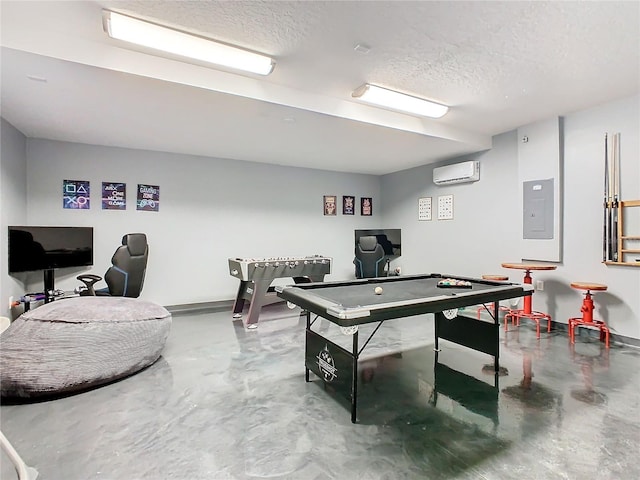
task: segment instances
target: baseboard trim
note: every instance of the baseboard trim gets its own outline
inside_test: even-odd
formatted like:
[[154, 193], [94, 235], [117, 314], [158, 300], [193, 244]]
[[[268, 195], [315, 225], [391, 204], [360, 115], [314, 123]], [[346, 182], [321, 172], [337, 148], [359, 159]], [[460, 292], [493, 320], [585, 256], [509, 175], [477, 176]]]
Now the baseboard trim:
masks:
[[[640, 348], [640, 339], [625, 336], [610, 332], [610, 340], [611, 344], [615, 344], [633, 347]], [[592, 328], [576, 328], [576, 337], [578, 338], [582, 336], [592, 339], [599, 339], [600, 331]], [[568, 335], [568, 323], [557, 322], [552, 320], [551, 325], [552, 331], [562, 332]], [[481, 312], [481, 318], [488, 320], [490, 320], [489, 315], [485, 312]], [[541, 332], [546, 332], [546, 323], [544, 320], [541, 324]], [[501, 313], [500, 319], [501, 327], [503, 324], [503, 316]], [[530, 324], [535, 326], [534, 322], [526, 322]]]
[[[613, 345], [614, 343], [640, 348], [640, 339], [625, 336], [610, 332], [610, 341]], [[599, 339], [600, 335], [600, 331], [594, 328], [577, 328], [575, 332], [576, 337], [585, 336], [591, 339]], [[568, 324], [554, 321], [552, 319], [552, 330], [561, 331], [568, 335]]]
[[[223, 301], [183, 304], [164, 306], [171, 314], [193, 314], [206, 313], [231, 312], [235, 300], [223, 300]], [[633, 347], [640, 348], [640, 339], [624, 336], [610, 332], [610, 338], [611, 342]], [[577, 336], [587, 336], [590, 338], [599, 338], [599, 331], [589, 328], [579, 328], [577, 331]], [[552, 330], [564, 332], [568, 334], [568, 324], [552, 321]]]
[[215, 313], [227, 311], [229, 312], [233, 309], [234, 300], [223, 300], [223, 301], [183, 304], [164, 306], [171, 314], [186, 314], [209, 313]]

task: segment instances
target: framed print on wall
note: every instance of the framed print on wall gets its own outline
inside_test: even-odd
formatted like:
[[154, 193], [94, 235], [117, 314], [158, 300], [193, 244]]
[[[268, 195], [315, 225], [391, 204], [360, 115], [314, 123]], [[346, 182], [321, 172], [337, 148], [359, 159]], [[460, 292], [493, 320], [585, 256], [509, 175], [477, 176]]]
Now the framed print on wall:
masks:
[[354, 215], [355, 213], [355, 197], [353, 196], [343, 196], [342, 199], [343, 199], [342, 212], [343, 215]]
[[160, 190], [159, 186], [155, 185], [138, 184], [137, 201], [137, 205], [136, 209], [140, 211], [149, 211], [158, 212], [160, 199], [159, 198]]
[[361, 215], [364, 216], [371, 216], [372, 214], [372, 198], [370, 197], [362, 197], [361, 200]]
[[102, 182], [102, 210], [126, 210], [126, 183], [108, 182]]
[[69, 180], [65, 179], [63, 182], [63, 209], [90, 209], [90, 181], [84, 180]]
[[337, 215], [336, 208], [337, 197], [334, 195], [324, 195], [323, 198], [323, 207], [325, 216], [333, 216]]

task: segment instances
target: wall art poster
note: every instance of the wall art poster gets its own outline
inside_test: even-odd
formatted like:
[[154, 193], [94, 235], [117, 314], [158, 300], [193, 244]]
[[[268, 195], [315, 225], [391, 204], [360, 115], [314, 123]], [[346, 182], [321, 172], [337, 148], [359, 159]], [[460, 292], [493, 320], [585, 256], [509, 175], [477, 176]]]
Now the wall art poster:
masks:
[[364, 216], [371, 216], [372, 214], [372, 198], [368, 197], [362, 197], [361, 200], [361, 215]]
[[122, 210], [126, 210], [126, 183], [102, 182], [102, 209]]
[[63, 180], [63, 208], [68, 209], [90, 209], [90, 182], [82, 180]]
[[138, 184], [137, 203], [137, 210], [148, 211], [159, 211], [159, 186], [150, 185]]
[[336, 209], [336, 205], [337, 197], [334, 195], [325, 195], [323, 197], [324, 215], [334, 216], [337, 215]]
[[355, 209], [355, 197], [353, 196], [343, 196], [343, 212], [342, 210], [343, 215], [354, 215]]

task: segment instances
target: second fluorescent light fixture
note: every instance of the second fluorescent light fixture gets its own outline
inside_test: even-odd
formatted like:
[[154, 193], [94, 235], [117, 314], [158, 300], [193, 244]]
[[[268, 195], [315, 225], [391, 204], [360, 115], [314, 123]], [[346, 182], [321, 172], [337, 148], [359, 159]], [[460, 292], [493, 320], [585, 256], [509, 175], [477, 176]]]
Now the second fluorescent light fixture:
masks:
[[352, 97], [357, 98], [365, 102], [384, 107], [426, 117], [439, 118], [445, 115], [448, 111], [449, 107], [416, 97], [384, 88], [369, 84], [365, 84], [352, 92]]
[[267, 75], [271, 73], [275, 65], [273, 59], [267, 56], [224, 44], [202, 37], [189, 34], [124, 15], [109, 11], [103, 9], [103, 26], [107, 34], [112, 38], [157, 50], [221, 66], [263, 75]]

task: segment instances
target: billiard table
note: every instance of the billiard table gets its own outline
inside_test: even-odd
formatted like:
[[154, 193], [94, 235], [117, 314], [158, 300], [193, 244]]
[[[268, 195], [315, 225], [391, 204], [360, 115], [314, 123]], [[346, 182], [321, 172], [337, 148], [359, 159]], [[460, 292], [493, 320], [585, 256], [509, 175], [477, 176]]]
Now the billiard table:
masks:
[[[302, 308], [306, 319], [305, 364], [305, 378], [308, 383], [310, 370], [326, 384], [350, 390], [351, 412], [351, 422], [356, 423], [358, 358], [384, 321], [399, 318], [430, 313], [435, 315], [435, 349], [439, 350], [439, 339], [444, 339], [493, 356], [495, 373], [499, 372], [499, 301], [513, 298], [530, 296], [534, 291], [531, 285], [488, 280], [433, 273], [429, 274], [302, 284], [275, 287], [279, 297]], [[333, 342], [312, 327], [319, 316], [341, 327], [344, 334], [353, 336], [351, 351]], [[492, 305], [492, 312], [486, 307], [494, 321], [481, 320], [461, 314], [458, 309], [478, 304]], [[363, 344], [359, 346], [358, 325], [375, 322], [379, 323]], [[449, 279], [455, 285], [438, 286]], [[313, 322], [310, 315], [315, 314]]]

